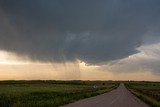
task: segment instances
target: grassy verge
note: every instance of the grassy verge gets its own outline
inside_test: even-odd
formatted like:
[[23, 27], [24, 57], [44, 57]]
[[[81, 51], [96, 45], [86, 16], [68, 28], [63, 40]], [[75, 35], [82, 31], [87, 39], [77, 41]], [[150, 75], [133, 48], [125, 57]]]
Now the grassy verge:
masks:
[[145, 102], [153, 107], [160, 107], [160, 102], [159, 102], [156, 100], [146, 95], [132, 89], [130, 89], [131, 93], [132, 93], [139, 98]]
[[[82, 82], [82, 84], [80, 84], [76, 82], [72, 83], [74, 82], [68, 83], [70, 82], [65, 83], [61, 82], [62, 83], [56, 82], [52, 83], [51, 81], [45, 81], [45, 83], [40, 81], [36, 82], [12, 82], [0, 83], [0, 107], [58, 107], [58, 106], [73, 102], [77, 101], [78, 100], [90, 97], [104, 93], [112, 90], [118, 87], [118, 84], [116, 83], [106, 83], [102, 85], [102, 84], [95, 82]], [[97, 88], [92, 87], [96, 84]]]
[[150, 82], [130, 82], [125, 84], [129, 91], [136, 96], [148, 104], [152, 107], [160, 107], [160, 99], [159, 101], [160, 95], [160, 84], [159, 82], [155, 83], [154, 81], [154, 83]]

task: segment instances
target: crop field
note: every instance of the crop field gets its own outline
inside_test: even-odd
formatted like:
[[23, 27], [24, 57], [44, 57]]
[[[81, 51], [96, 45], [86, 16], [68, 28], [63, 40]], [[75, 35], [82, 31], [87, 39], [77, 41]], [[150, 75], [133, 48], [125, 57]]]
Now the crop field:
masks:
[[135, 82], [131, 81], [133, 82], [126, 82], [126, 84], [125, 84], [130, 91], [135, 95], [144, 101], [149, 104], [153, 107], [160, 107], [160, 82]]
[[112, 90], [118, 87], [119, 83], [118, 82], [106, 81], [0, 81], [0, 107], [55, 107], [69, 103], [77, 101], [77, 100], [93, 96], [107, 92]]

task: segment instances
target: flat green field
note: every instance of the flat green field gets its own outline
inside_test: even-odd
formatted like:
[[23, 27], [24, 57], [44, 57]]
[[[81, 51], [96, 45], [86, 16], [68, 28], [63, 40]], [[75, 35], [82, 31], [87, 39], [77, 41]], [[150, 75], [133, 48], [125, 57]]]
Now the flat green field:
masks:
[[55, 107], [69, 103], [85, 98], [93, 96], [107, 92], [112, 90], [118, 87], [119, 83], [115, 82], [107, 81], [1, 81], [0, 84], [0, 107]]
[[133, 81], [131, 82], [126, 82], [125, 84], [130, 91], [135, 95], [144, 101], [149, 104], [153, 107], [160, 107], [160, 82], [142, 82], [144, 81], [138, 82]]

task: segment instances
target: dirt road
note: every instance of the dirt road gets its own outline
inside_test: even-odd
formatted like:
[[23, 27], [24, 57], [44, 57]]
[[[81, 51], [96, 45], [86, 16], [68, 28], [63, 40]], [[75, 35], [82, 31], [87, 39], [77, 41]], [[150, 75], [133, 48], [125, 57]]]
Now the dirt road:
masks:
[[98, 96], [93, 97], [81, 100], [74, 103], [69, 104], [62, 107], [149, 107], [149, 106], [137, 98], [133, 95], [125, 88], [124, 84], [120, 84], [120, 85], [117, 89], [112, 91], [108, 93], [103, 94]]

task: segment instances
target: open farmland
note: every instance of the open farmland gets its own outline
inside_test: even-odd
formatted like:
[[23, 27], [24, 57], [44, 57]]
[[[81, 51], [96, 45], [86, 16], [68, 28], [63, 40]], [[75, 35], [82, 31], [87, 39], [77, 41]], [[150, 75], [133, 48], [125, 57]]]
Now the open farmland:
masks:
[[160, 107], [160, 82], [137, 82], [131, 81], [133, 82], [126, 82], [126, 84], [125, 84], [130, 91], [135, 95], [147, 103], [154, 107]]
[[42, 107], [55, 107], [69, 103], [73, 102], [77, 100], [93, 96], [107, 92], [112, 90], [118, 87], [119, 84], [117, 82], [99, 81], [1, 81], [0, 84], [0, 107], [37, 107], [35, 106]]

